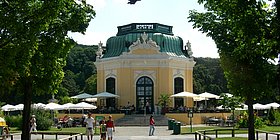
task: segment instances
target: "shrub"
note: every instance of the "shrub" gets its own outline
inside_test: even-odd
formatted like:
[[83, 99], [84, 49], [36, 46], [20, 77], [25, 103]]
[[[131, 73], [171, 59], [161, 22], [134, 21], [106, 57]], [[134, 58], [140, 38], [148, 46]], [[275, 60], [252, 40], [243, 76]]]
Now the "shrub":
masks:
[[267, 119], [268, 121], [268, 125], [273, 125], [273, 123], [274, 123], [276, 119], [275, 116], [275, 112], [273, 108], [271, 107], [268, 113]]
[[[241, 116], [237, 123], [237, 126], [240, 128], [248, 128], [248, 116], [246, 112], [244, 112]], [[261, 118], [257, 116], [255, 116], [254, 119], [254, 124], [255, 128], [260, 128], [265, 126], [265, 123], [262, 118]]]
[[51, 113], [49, 111], [41, 109], [34, 109], [32, 110], [31, 111], [32, 115], [35, 115], [36, 117], [37, 130], [46, 130], [50, 129], [51, 125], [52, 127], [53, 122], [51, 118], [52, 118], [51, 115]]
[[275, 121], [274, 119], [273, 125], [277, 125], [278, 127], [280, 124], [280, 112], [279, 111], [275, 111], [274, 116], [275, 114]]
[[5, 116], [5, 120], [7, 125], [10, 127], [16, 127], [18, 129], [22, 129], [22, 116], [20, 115], [16, 115], [18, 116]]

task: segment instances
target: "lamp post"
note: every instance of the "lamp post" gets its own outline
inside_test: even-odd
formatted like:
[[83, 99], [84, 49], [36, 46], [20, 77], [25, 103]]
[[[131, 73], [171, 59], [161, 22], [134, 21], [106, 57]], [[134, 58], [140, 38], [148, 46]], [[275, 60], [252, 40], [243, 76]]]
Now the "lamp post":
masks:
[[192, 133], [192, 125], [193, 111], [191, 109], [188, 113], [188, 118], [190, 118], [190, 129]]

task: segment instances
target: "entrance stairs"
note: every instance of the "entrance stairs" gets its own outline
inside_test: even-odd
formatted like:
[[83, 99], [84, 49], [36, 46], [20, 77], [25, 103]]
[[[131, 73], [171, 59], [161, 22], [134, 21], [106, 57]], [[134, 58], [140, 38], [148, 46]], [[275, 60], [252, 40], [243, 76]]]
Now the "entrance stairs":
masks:
[[[133, 114], [131, 115], [125, 115], [124, 117], [117, 120], [115, 120], [115, 125], [118, 126], [149, 126], [149, 120], [150, 116], [148, 113], [147, 115], [141, 114]], [[153, 115], [154, 117], [155, 122], [156, 126], [167, 126], [168, 124], [168, 118], [163, 115]]]

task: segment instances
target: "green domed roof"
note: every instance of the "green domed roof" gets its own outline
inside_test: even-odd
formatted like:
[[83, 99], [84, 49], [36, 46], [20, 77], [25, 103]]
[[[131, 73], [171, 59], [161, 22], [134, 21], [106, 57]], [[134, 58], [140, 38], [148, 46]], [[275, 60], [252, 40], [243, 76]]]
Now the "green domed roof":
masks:
[[[111, 37], [107, 40], [106, 45], [106, 53], [104, 54], [102, 58], [106, 58], [119, 56], [120, 55], [124, 52], [128, 52], [129, 50], [129, 46], [135, 42], [145, 31], [149, 38], [150, 38], [157, 43], [157, 44], [160, 48], [160, 52], [166, 52], [168, 55], [180, 57], [188, 57], [183, 51], [183, 41], [180, 37], [176, 36], [173, 36], [172, 31], [172, 26], [168, 26], [160, 24], [140, 24], [137, 26], [139, 24], [134, 23], [135, 24], [131, 24], [123, 26], [118, 27], [119, 30], [117, 36]], [[145, 27], [145, 29], [136, 30], [138, 29], [140, 25], [142, 26], [140, 27]], [[159, 27], [163, 29], [158, 29], [158, 27]], [[162, 30], [165, 29], [167, 30]]]

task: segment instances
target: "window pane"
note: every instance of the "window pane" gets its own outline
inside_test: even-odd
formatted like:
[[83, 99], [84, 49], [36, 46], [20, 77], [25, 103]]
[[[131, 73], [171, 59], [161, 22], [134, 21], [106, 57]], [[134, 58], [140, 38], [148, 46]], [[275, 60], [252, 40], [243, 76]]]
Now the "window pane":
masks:
[[145, 84], [152, 84], [152, 83], [151, 79], [147, 78], [145, 78]]

